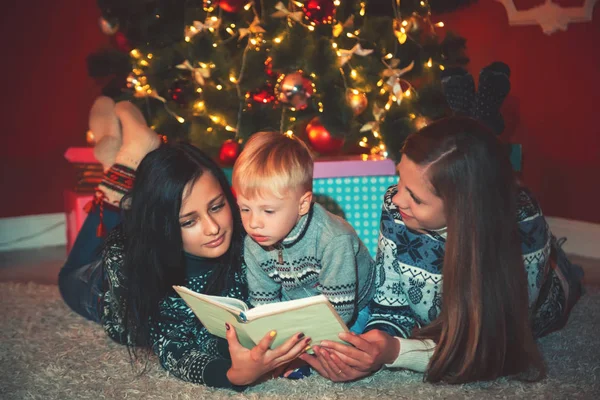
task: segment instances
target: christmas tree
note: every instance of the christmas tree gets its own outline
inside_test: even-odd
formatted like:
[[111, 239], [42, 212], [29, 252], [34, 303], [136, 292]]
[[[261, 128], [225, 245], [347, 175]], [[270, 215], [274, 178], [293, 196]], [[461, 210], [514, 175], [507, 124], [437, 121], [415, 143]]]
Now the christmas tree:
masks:
[[[232, 164], [246, 138], [257, 131], [273, 130], [302, 137], [319, 155], [364, 154], [395, 158], [405, 137], [429, 122], [446, 114], [447, 110], [439, 79], [443, 69], [465, 64], [464, 39], [450, 33], [440, 36], [442, 23], [432, 18], [432, 6], [428, 1], [406, 0], [373, 1], [311, 0], [296, 1], [256, 0], [97, 0], [102, 14], [100, 22], [103, 32], [113, 37], [114, 48], [97, 51], [87, 59], [91, 77], [112, 77], [102, 92], [116, 100], [131, 100], [142, 110], [152, 128], [170, 140], [188, 140], [219, 158], [223, 164]], [[469, 1], [438, 2], [445, 10]]]

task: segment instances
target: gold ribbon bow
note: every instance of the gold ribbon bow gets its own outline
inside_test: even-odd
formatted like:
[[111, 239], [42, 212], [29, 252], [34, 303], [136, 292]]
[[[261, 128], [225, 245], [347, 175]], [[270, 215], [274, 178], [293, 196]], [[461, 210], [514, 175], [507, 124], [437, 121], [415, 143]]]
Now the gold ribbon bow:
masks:
[[176, 68], [186, 70], [192, 71], [194, 78], [199, 85], [203, 86], [205, 83], [205, 79], [210, 78], [210, 68], [206, 67], [198, 67], [194, 68], [187, 59], [181, 64], [177, 65]]
[[302, 11], [297, 11], [293, 12], [289, 11], [284, 4], [280, 1], [275, 5], [275, 9], [279, 10], [270, 15], [275, 18], [281, 18], [288, 17], [296, 21], [297, 22], [302, 23], [303, 15]]
[[351, 59], [354, 54], [361, 56], [365, 56], [370, 54], [374, 51], [371, 49], [363, 49], [358, 42], [353, 48], [347, 50], [345, 49], [339, 49], [337, 53], [340, 59], [340, 65], [342, 66]]
[[254, 19], [248, 28], [240, 28], [239, 31], [239, 39], [237, 40], [240, 40], [249, 34], [265, 33], [266, 32], [260, 25], [260, 20], [259, 18], [255, 16]]

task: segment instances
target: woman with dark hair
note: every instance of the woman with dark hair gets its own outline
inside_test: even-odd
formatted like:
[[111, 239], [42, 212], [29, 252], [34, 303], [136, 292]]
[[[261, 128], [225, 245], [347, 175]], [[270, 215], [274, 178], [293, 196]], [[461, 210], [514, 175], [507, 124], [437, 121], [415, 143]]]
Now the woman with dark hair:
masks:
[[[88, 216], [59, 275], [59, 288], [66, 303], [75, 311], [90, 320], [101, 323], [109, 337], [127, 346], [134, 358], [139, 347], [156, 353], [162, 366], [175, 376], [184, 380], [216, 387], [242, 388], [297, 357], [306, 347], [310, 339], [297, 335], [276, 349], [268, 349], [274, 335], [269, 334], [252, 350], [245, 349], [234, 339], [229, 340], [235, 350], [230, 353], [227, 341], [209, 334], [190, 309], [172, 289], [172, 285], [184, 285], [196, 292], [247, 299], [245, 268], [242, 262], [243, 229], [238, 209], [227, 179], [216, 163], [201, 151], [189, 144], [160, 145], [159, 137], [148, 128], [141, 113], [129, 102], [114, 103], [104, 96], [96, 101], [90, 114], [90, 125], [98, 141], [94, 152], [106, 171]], [[103, 231], [110, 231], [106, 242], [101, 238]]]
[[341, 334], [340, 338], [353, 346], [323, 341], [319, 346], [313, 346], [316, 356], [300, 356], [324, 376], [336, 381], [354, 380], [385, 367], [409, 369], [425, 373], [424, 378], [430, 382], [461, 383], [513, 375], [526, 380], [542, 379], [545, 367], [534, 339], [562, 327], [567, 320], [570, 310], [581, 294], [581, 269], [569, 263], [549, 230], [540, 208], [528, 191], [517, 185], [506, 150], [492, 132], [475, 120], [461, 117], [451, 117], [433, 123], [407, 138], [398, 167], [399, 179], [397, 186], [390, 187], [384, 197], [377, 262], [377, 289], [371, 308], [372, 315], [363, 335]]

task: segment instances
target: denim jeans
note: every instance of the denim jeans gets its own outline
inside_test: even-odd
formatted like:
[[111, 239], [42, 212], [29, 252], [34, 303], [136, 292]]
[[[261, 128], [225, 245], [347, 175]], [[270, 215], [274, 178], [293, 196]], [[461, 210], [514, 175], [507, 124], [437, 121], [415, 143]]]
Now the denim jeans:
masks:
[[[97, 237], [96, 230], [100, 222], [99, 211], [97, 207], [88, 214], [64, 265], [59, 274], [58, 284], [60, 292], [65, 302], [71, 309], [87, 319], [97, 322], [101, 321], [101, 304], [103, 296], [103, 289], [104, 271], [100, 253], [104, 238]], [[104, 207], [103, 220], [107, 232], [114, 228], [122, 219], [119, 211]]]

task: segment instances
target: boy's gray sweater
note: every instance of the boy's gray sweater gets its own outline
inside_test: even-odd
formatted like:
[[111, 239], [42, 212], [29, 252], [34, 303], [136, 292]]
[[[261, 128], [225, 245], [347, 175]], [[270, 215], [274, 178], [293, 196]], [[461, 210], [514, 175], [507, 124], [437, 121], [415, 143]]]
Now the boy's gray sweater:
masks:
[[244, 259], [247, 266], [247, 272], [250, 302], [254, 306], [281, 301], [296, 299], [322, 294], [327, 297], [346, 324], [352, 321], [356, 313], [367, 306], [373, 295], [375, 274], [374, 263], [368, 251], [351, 226], [343, 219], [330, 213], [320, 205], [315, 203], [307, 214], [303, 216], [284, 240], [275, 246], [263, 247], [258, 244], [248, 235], [245, 239]]

